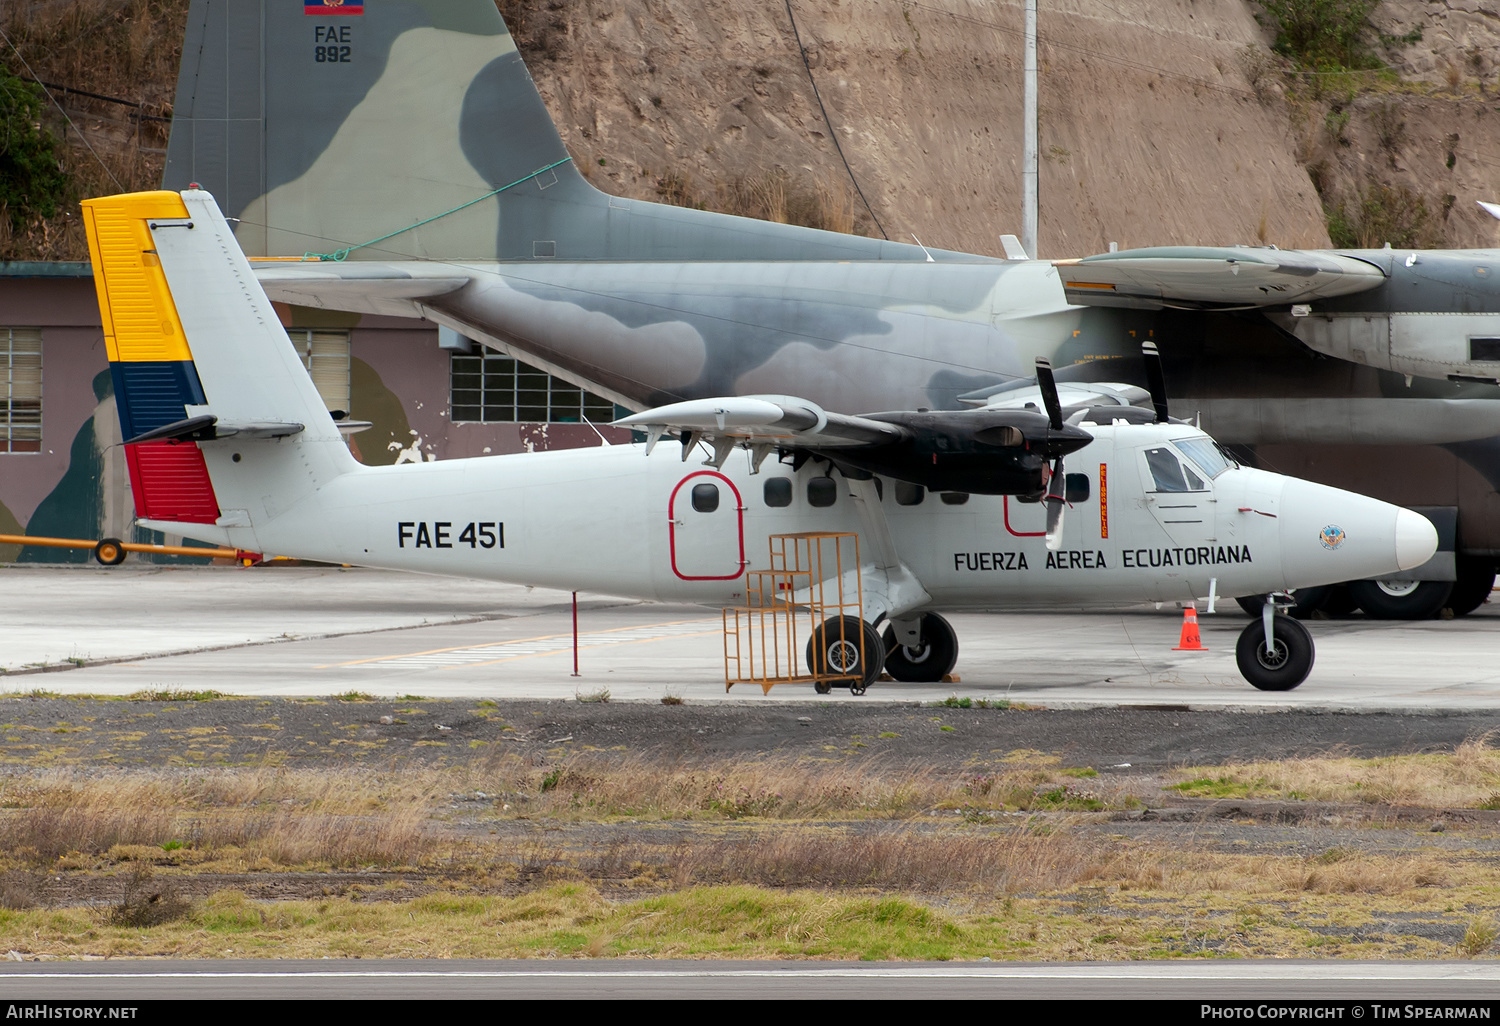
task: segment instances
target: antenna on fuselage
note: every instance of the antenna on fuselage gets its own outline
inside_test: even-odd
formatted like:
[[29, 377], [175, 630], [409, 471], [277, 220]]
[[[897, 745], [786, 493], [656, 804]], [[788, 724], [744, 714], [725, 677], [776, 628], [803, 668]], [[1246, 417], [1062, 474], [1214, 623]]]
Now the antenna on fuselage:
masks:
[[1169, 419], [1169, 411], [1162, 360], [1155, 342], [1148, 341], [1143, 343], [1142, 350], [1147, 375], [1148, 387], [1155, 411], [1156, 423], [1166, 423]]

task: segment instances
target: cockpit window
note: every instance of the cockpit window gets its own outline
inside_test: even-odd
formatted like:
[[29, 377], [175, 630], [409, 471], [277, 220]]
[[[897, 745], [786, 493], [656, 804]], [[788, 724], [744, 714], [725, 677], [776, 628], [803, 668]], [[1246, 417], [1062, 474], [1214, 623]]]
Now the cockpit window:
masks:
[[1189, 469], [1183, 466], [1176, 454], [1171, 449], [1164, 447], [1158, 447], [1145, 450], [1146, 459], [1154, 481], [1156, 491], [1167, 492], [1183, 492], [1203, 490], [1207, 487], [1202, 480]]
[[1215, 478], [1233, 465], [1214, 441], [1206, 436], [1201, 436], [1174, 440], [1174, 444], [1200, 469], [1211, 479]]

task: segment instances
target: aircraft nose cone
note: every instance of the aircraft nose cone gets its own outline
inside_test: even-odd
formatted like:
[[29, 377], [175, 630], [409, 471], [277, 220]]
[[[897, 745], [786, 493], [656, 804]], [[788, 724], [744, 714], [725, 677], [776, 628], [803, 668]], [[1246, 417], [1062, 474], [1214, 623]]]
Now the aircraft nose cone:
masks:
[[1436, 552], [1439, 541], [1435, 527], [1426, 517], [1407, 509], [1401, 509], [1397, 516], [1395, 528], [1396, 546], [1396, 559], [1400, 570], [1412, 569], [1428, 561]]

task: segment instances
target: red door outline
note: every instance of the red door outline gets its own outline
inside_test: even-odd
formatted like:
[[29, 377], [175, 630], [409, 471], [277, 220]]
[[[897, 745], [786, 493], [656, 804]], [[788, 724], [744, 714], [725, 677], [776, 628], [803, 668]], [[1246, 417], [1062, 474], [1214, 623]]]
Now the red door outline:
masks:
[[[697, 471], [686, 476], [677, 484], [670, 496], [668, 509], [669, 547], [672, 570], [679, 579], [690, 581], [711, 581], [734, 580], [742, 575], [746, 564], [743, 533], [744, 502], [738, 489], [728, 477], [713, 471]], [[675, 536], [676, 520], [673, 514], [677, 495], [689, 481], [702, 476], [714, 478], [728, 486], [735, 497], [736, 531], [739, 547], [739, 564], [735, 572], [729, 575], [709, 576], [692, 576], [682, 574], [678, 569], [676, 559], [676, 541]]]
[[1009, 520], [1009, 495], [1003, 497], [1004, 499], [1004, 525], [1006, 529], [1012, 536], [1019, 537], [1042, 537], [1046, 535], [1046, 531], [1032, 532], [1019, 532], [1012, 527]]

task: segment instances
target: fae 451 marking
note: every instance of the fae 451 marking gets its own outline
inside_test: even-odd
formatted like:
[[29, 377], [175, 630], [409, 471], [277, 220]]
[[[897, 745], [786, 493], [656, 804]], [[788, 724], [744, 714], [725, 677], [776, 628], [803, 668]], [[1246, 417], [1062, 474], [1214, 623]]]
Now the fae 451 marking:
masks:
[[398, 548], [405, 548], [409, 540], [415, 549], [421, 547], [447, 549], [466, 544], [469, 548], [500, 549], [505, 548], [504, 522], [470, 522], [465, 525], [459, 525], [452, 522], [398, 522]]

